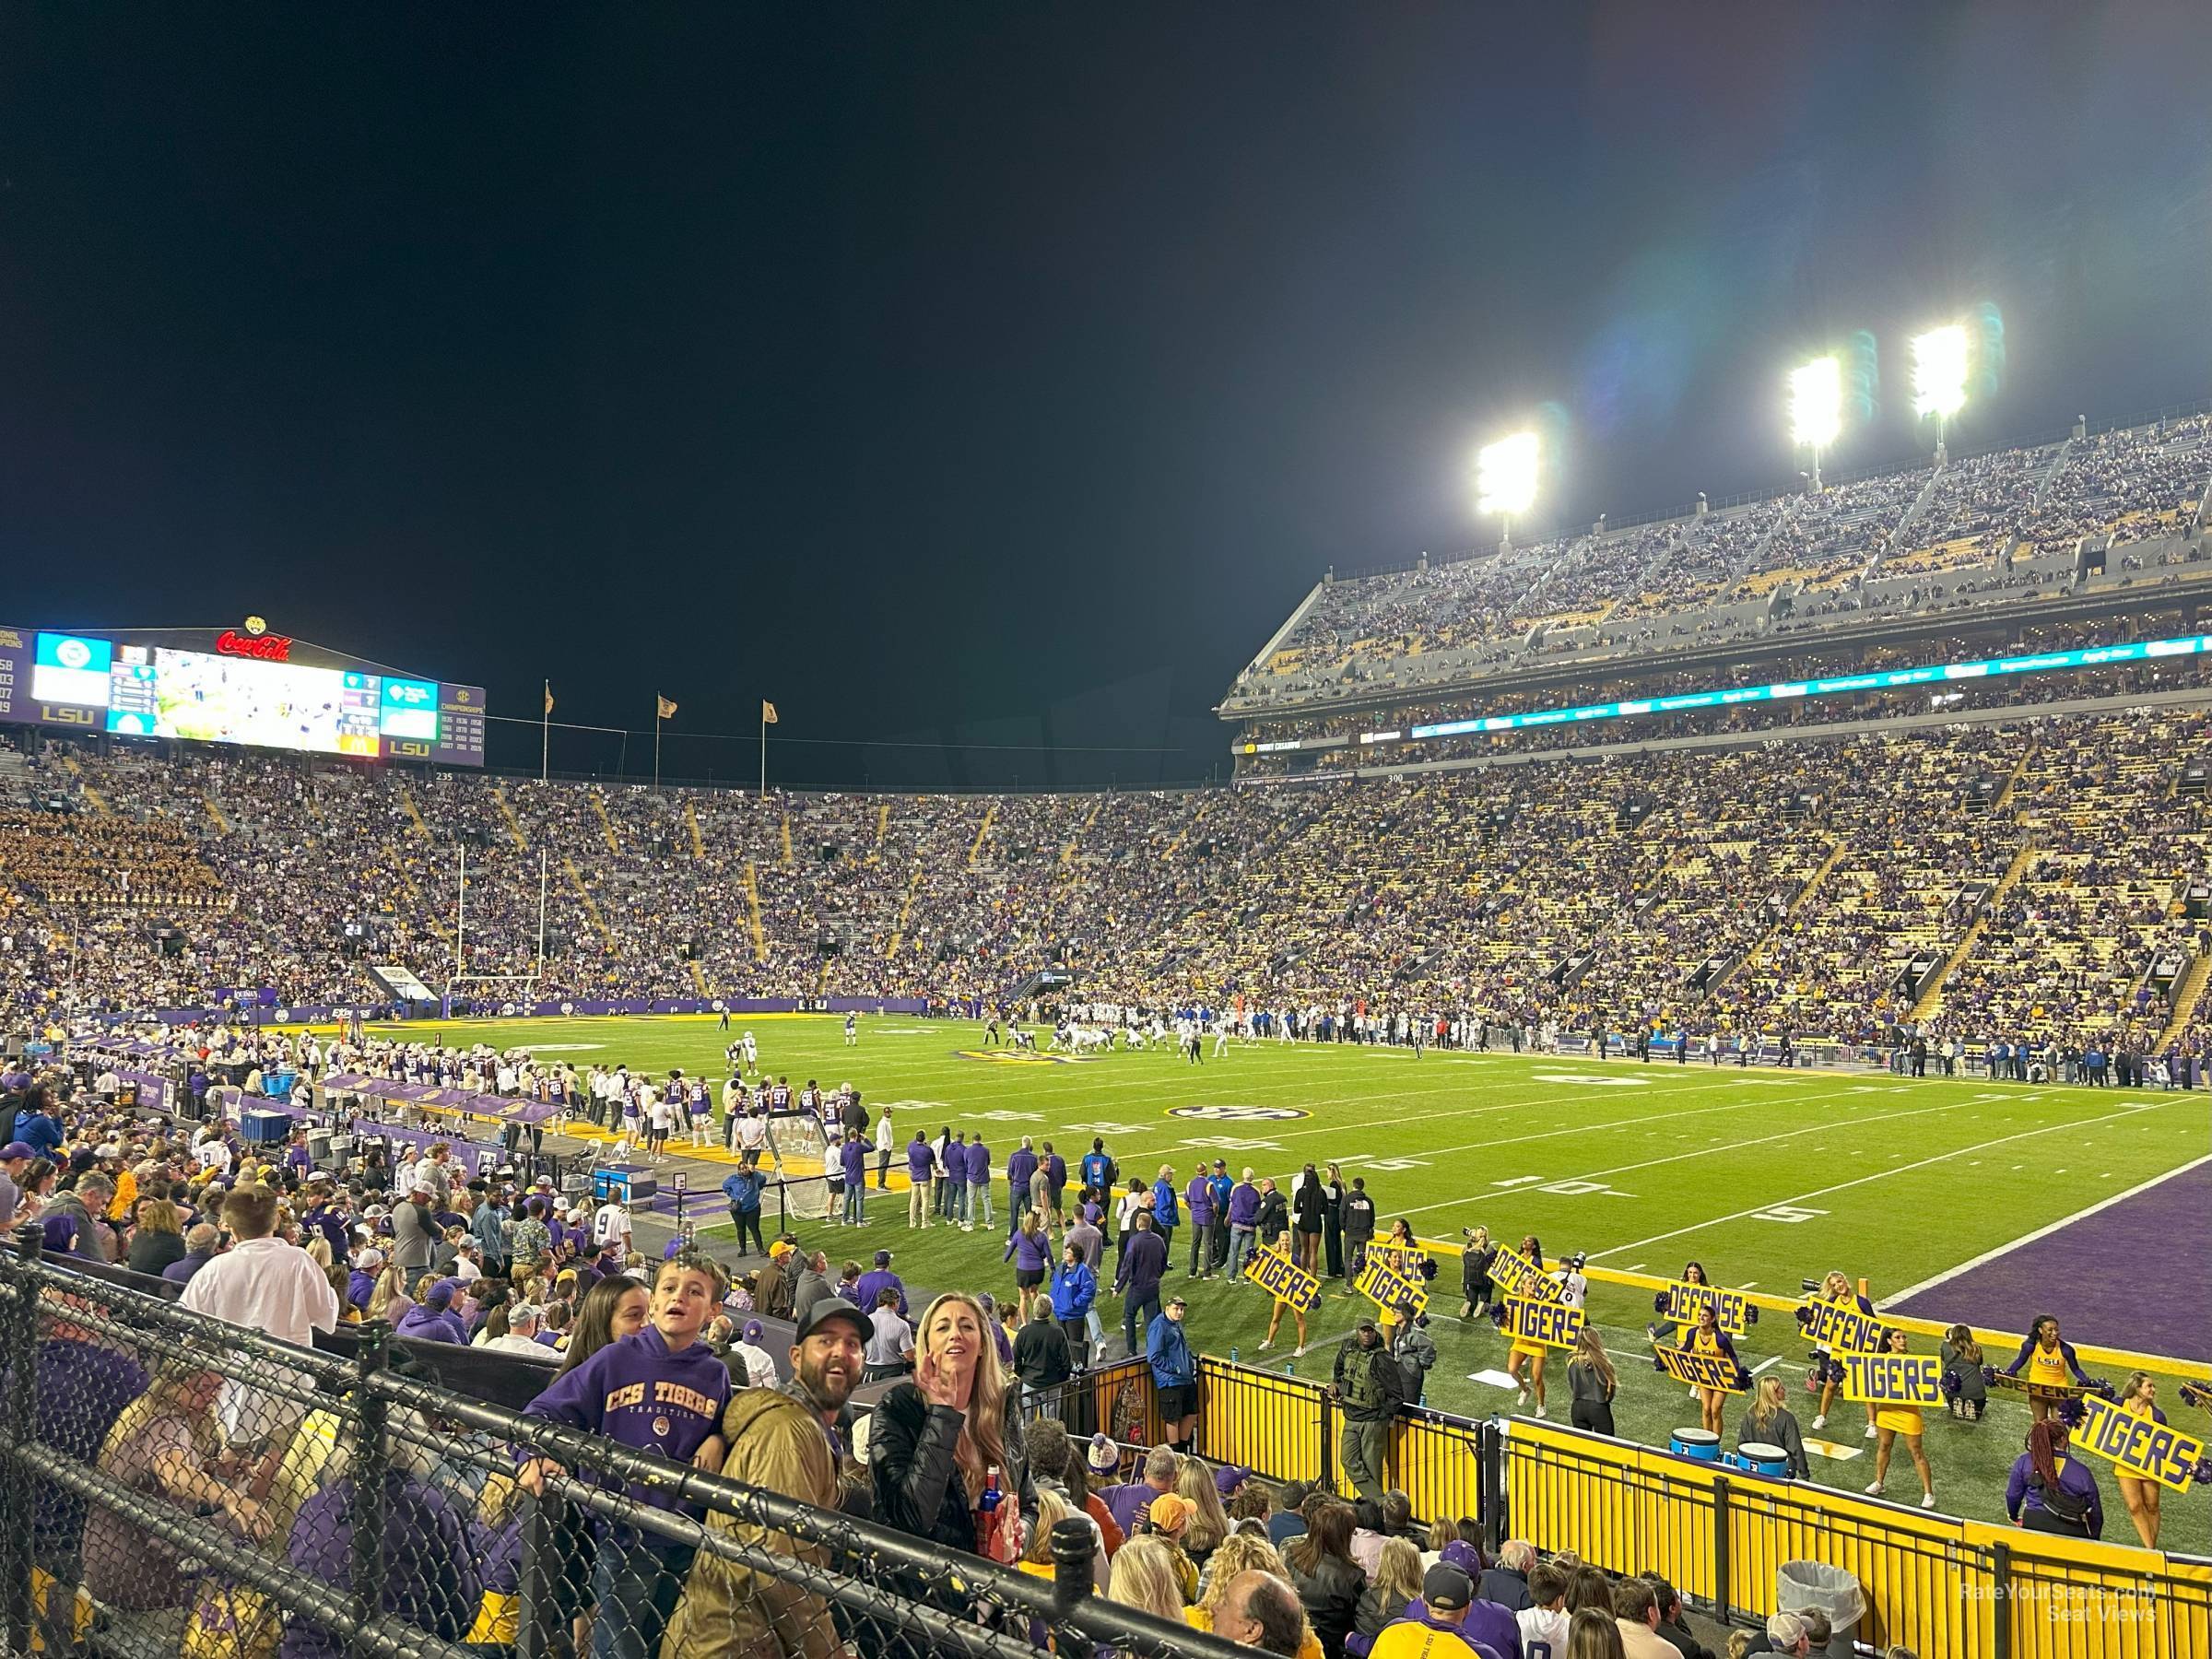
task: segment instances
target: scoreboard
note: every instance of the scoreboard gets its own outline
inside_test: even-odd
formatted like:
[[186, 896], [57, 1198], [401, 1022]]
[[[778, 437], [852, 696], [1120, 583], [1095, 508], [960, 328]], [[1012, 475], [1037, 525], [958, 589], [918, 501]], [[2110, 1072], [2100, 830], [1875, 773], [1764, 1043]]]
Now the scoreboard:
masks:
[[0, 720], [53, 728], [456, 765], [483, 765], [486, 714], [484, 688], [396, 674], [249, 623], [246, 629], [169, 629], [107, 635], [0, 626]]

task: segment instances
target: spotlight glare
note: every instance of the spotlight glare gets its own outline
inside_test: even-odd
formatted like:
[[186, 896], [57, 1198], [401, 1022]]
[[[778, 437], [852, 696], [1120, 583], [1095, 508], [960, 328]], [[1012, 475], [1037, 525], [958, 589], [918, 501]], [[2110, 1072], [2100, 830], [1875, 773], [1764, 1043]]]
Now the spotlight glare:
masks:
[[1924, 418], [1932, 415], [1945, 420], [1958, 412], [1965, 401], [1969, 362], [1969, 339], [1964, 327], [1957, 324], [1937, 328], [1914, 337], [1911, 343], [1915, 414]]
[[1833, 355], [1817, 359], [1791, 371], [1788, 380], [1790, 414], [1794, 444], [1819, 451], [1830, 447], [1840, 433], [1841, 396], [1840, 363]]
[[1497, 513], [1510, 519], [1524, 517], [1531, 507], [1537, 492], [1539, 463], [1539, 440], [1535, 430], [1517, 432], [1483, 447], [1478, 453], [1477, 473], [1479, 512]]

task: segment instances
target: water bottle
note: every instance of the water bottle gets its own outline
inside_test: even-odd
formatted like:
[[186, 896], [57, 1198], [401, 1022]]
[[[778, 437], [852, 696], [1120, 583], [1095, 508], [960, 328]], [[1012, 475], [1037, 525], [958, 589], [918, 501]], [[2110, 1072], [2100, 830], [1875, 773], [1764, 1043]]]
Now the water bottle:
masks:
[[1240, 1351], [1237, 1346], [1232, 1345], [1230, 1356], [1231, 1364], [1240, 1363]]
[[1295, 1360], [1287, 1360], [1284, 1365], [1285, 1376], [1293, 1377], [1297, 1376]]
[[984, 1515], [994, 1514], [1003, 1500], [1000, 1469], [995, 1465], [988, 1467], [985, 1488], [981, 1497], [978, 1507]]

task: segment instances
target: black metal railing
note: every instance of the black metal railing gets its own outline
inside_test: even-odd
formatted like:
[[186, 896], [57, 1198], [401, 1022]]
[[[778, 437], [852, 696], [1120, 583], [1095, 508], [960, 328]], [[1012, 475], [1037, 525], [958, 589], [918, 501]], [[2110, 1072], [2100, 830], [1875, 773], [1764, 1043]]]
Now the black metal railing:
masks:
[[[791, 1654], [1028, 1656], [1048, 1639], [1059, 1653], [1128, 1653], [1148, 1659], [1230, 1659], [1230, 1644], [1092, 1594], [1096, 1532], [1079, 1516], [1038, 1530], [1020, 1570], [947, 1548], [867, 1518], [865, 1471], [838, 1459], [833, 1504], [816, 1503], [624, 1446], [606, 1437], [459, 1394], [417, 1374], [380, 1324], [361, 1327], [349, 1357], [300, 1349], [38, 1256], [35, 1246], [0, 1258], [0, 1358], [12, 1383], [0, 1408], [0, 1624], [12, 1653], [89, 1651], [120, 1659], [179, 1653], [198, 1659], [479, 1659], [488, 1645], [536, 1659], [592, 1652], [610, 1659], [657, 1659], [664, 1627], [682, 1650], [755, 1659]], [[1114, 1368], [1071, 1382], [1055, 1403], [1110, 1418], [1129, 1378]], [[532, 1492], [518, 1475], [541, 1458], [552, 1465]]]

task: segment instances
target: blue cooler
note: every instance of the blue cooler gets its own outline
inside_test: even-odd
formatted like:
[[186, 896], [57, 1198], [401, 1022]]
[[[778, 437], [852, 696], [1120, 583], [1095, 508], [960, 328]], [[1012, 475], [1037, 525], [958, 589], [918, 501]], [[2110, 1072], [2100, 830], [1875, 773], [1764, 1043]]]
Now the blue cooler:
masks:
[[250, 1145], [260, 1147], [283, 1144], [288, 1138], [294, 1122], [288, 1114], [269, 1110], [248, 1110], [241, 1112], [240, 1123], [241, 1137]]
[[654, 1197], [657, 1194], [657, 1178], [652, 1171], [638, 1166], [613, 1166], [594, 1171], [594, 1194], [595, 1201], [603, 1203], [612, 1200], [633, 1205]]
[[1700, 1429], [1683, 1428], [1673, 1431], [1668, 1450], [1675, 1454], [1699, 1461], [1717, 1463], [1721, 1460], [1720, 1442], [1718, 1434]]
[[1764, 1477], [1779, 1479], [1788, 1478], [1790, 1474], [1787, 1453], [1782, 1447], [1761, 1442], [1743, 1442], [1736, 1453], [1722, 1460], [1733, 1467]]

